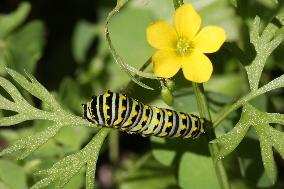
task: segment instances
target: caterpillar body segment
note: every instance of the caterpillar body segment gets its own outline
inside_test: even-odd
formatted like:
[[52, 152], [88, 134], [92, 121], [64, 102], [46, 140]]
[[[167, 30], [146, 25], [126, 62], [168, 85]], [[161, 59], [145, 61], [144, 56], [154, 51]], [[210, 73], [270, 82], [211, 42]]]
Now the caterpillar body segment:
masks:
[[106, 93], [92, 97], [92, 100], [86, 104], [83, 104], [83, 117], [89, 121], [107, 128], [116, 128], [130, 134], [139, 134], [143, 136], [173, 137], [184, 138], [197, 138], [200, 134], [205, 133], [205, 126], [206, 120], [195, 115], [176, 111], [169, 109], [153, 107], [142, 103], [132, 98], [122, 94], [108, 91]]

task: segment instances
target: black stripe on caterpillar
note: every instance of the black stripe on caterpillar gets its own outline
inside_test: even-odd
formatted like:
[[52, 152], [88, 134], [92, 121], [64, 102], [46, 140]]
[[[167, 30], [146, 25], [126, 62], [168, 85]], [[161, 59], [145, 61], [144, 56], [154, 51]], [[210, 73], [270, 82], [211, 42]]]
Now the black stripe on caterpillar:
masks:
[[200, 134], [205, 133], [207, 123], [210, 123], [204, 119], [194, 115], [163, 108], [151, 107], [123, 94], [107, 91], [106, 93], [92, 97], [92, 100], [86, 104], [83, 104], [83, 117], [89, 121], [107, 128], [116, 128], [127, 133], [132, 134], [136, 133], [145, 136], [171, 137], [188, 138], [197, 138]]

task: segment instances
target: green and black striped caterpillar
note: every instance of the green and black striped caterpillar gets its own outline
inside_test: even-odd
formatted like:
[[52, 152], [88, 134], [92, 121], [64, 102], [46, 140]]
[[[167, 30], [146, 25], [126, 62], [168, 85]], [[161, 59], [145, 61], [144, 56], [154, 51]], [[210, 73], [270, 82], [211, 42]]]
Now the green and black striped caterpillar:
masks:
[[144, 104], [134, 99], [122, 94], [108, 91], [106, 93], [92, 97], [91, 101], [83, 105], [84, 110], [83, 117], [89, 121], [107, 128], [117, 128], [130, 134], [138, 133], [144, 136], [172, 137], [189, 138], [197, 138], [200, 134], [205, 132], [206, 120], [195, 115], [175, 111], [168, 109], [153, 107]]

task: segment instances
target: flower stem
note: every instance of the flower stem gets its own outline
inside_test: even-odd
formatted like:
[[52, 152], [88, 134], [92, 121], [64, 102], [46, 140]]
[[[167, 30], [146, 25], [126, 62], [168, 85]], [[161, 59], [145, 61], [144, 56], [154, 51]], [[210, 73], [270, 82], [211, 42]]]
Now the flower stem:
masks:
[[183, 3], [183, 0], [173, 0], [174, 5], [175, 9], [179, 8]]
[[[215, 156], [215, 154], [217, 154], [219, 150], [217, 143], [212, 143], [214, 144], [209, 143], [208, 146], [213, 162], [215, 167], [215, 171], [220, 185], [220, 188], [225, 189], [229, 189], [230, 187], [225, 168], [222, 161], [216, 161]], [[208, 105], [203, 86], [203, 84], [198, 84], [193, 82], [192, 84], [193, 88], [196, 98], [198, 107], [200, 114], [200, 116], [205, 118], [209, 121], [211, 122], [211, 116], [209, 110]], [[208, 128], [207, 130], [206, 137], [208, 142], [216, 138], [215, 132], [212, 128]]]
[[110, 130], [109, 139], [109, 157], [112, 164], [112, 165], [116, 166], [119, 159], [119, 132], [116, 130], [112, 130], [111, 132]]
[[[218, 153], [219, 149], [218, 145], [215, 143], [212, 144], [208, 142], [210, 141], [216, 138], [215, 132], [214, 131], [212, 127], [207, 129], [207, 133], [206, 136], [208, 143], [208, 147], [215, 167], [215, 170], [220, 186], [221, 189], [229, 189], [230, 187], [225, 168], [222, 161], [216, 161], [215, 156]], [[196, 98], [198, 107], [200, 114], [200, 116], [205, 118], [209, 121], [212, 122], [211, 116], [210, 114], [208, 105], [203, 86], [203, 84], [198, 84], [193, 82], [192, 84], [193, 88]], [[183, 0], [173, 0], [173, 2], [175, 9], [179, 8], [183, 3]]]

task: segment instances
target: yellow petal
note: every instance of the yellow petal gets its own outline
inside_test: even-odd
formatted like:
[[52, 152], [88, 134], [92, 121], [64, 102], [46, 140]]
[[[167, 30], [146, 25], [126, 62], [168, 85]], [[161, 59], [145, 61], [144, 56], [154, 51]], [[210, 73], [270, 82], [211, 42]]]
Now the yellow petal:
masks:
[[201, 83], [208, 81], [212, 73], [213, 69], [211, 61], [203, 54], [199, 52], [192, 52], [189, 56], [183, 57], [182, 66], [183, 73], [186, 79], [194, 82]]
[[189, 40], [193, 38], [198, 31], [200, 27], [201, 22], [201, 18], [200, 17], [191, 4], [187, 3], [178, 8], [175, 13], [174, 18], [174, 25], [179, 37], [187, 37]]
[[193, 45], [195, 49], [200, 51], [204, 53], [212, 53], [218, 51], [221, 46], [225, 41], [226, 37], [226, 34], [223, 28], [214, 26], [207, 26], [200, 31], [193, 40]]
[[151, 46], [155, 47], [153, 48], [161, 49], [165, 50], [174, 49], [176, 44], [177, 39], [177, 35], [175, 29], [171, 25], [166, 22], [162, 20], [159, 20], [154, 23], [148, 26], [146, 31], [147, 39]]
[[181, 62], [182, 58], [177, 55], [175, 51], [171, 51], [159, 50], [154, 54], [152, 58], [153, 64], [153, 68], [154, 74], [158, 76], [159, 77], [168, 78], [172, 77], [178, 72], [181, 67]]

